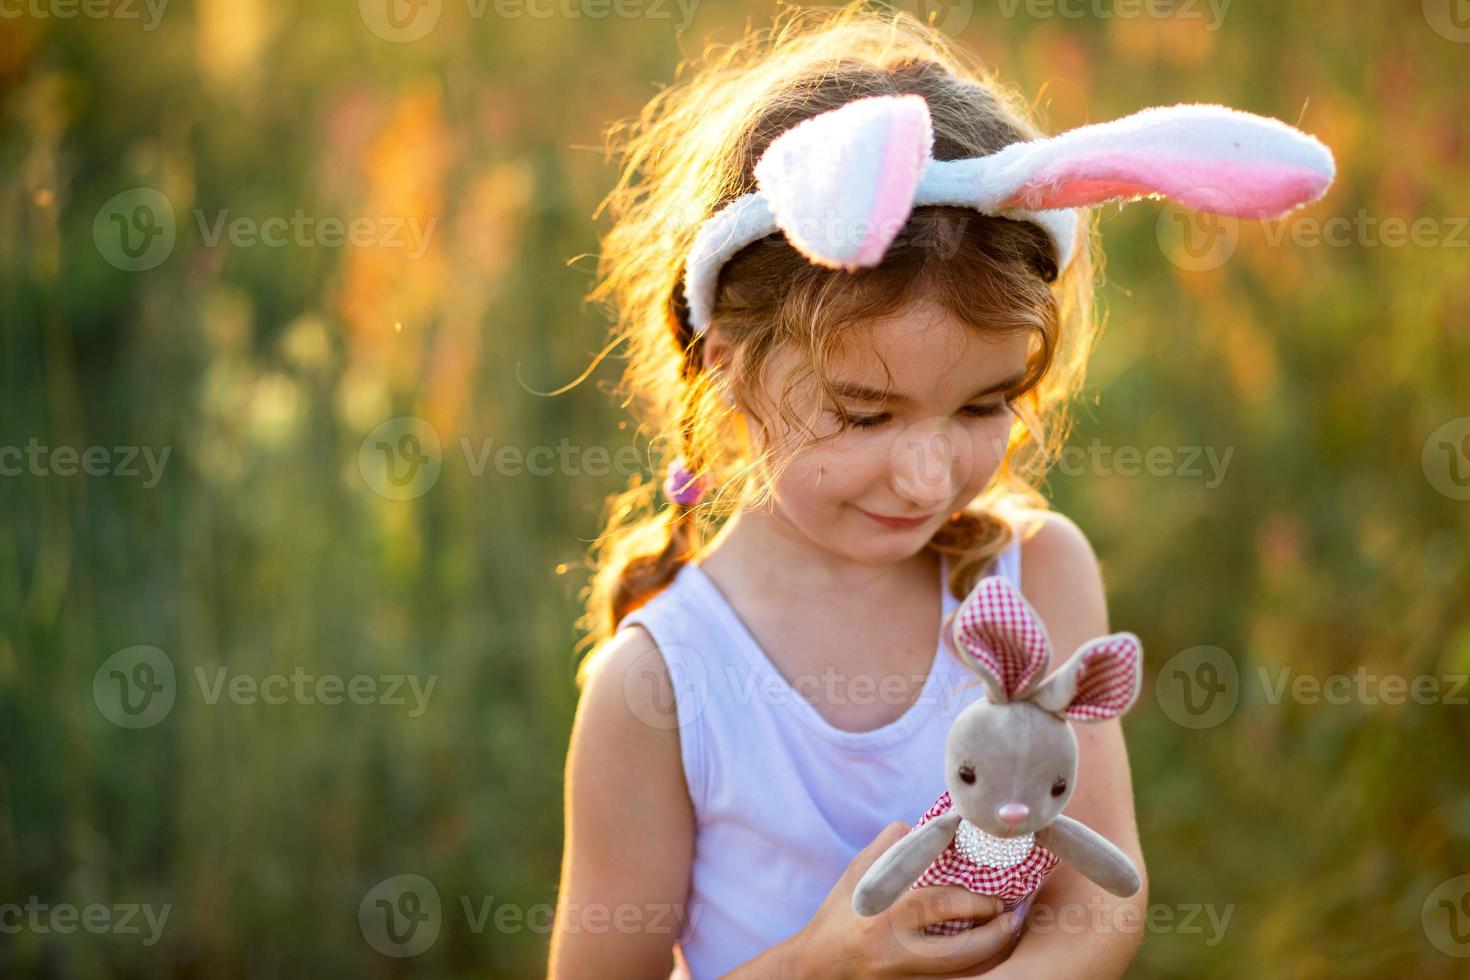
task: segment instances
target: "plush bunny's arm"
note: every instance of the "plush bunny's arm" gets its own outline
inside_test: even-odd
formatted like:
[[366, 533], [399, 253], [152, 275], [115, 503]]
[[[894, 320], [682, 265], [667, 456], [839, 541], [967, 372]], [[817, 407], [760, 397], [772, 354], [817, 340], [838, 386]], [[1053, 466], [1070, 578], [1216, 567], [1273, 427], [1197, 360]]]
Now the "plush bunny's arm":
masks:
[[853, 895], [853, 910], [864, 917], [875, 915], [891, 906], [904, 891], [908, 889], [953, 840], [961, 818], [957, 811], [951, 810], [914, 829], [884, 852], [859, 880]]
[[1037, 841], [1076, 868], [1086, 877], [1114, 895], [1121, 897], [1131, 897], [1141, 888], [1141, 881], [1138, 871], [1130, 859], [1112, 843], [1085, 825], [1064, 815], [1058, 815], [1050, 825], [1036, 832]]

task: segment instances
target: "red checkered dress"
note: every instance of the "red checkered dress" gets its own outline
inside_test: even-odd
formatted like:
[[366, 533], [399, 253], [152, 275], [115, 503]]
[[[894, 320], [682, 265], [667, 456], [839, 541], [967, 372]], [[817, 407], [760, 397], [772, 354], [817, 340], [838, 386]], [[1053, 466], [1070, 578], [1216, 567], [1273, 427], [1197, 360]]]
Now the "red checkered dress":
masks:
[[[996, 896], [1002, 899], [1005, 913], [1011, 911], [1027, 897], [1039, 890], [1046, 878], [1060, 862], [1058, 856], [1037, 842], [1023, 860], [1005, 870], [979, 865], [962, 855], [953, 841], [920, 876], [911, 888], [938, 885], [958, 885], [975, 893]], [[924, 930], [927, 935], [957, 935], [977, 925], [974, 919], [951, 919], [931, 925]], [[919, 827], [953, 808], [950, 792], [946, 790], [914, 826]]]

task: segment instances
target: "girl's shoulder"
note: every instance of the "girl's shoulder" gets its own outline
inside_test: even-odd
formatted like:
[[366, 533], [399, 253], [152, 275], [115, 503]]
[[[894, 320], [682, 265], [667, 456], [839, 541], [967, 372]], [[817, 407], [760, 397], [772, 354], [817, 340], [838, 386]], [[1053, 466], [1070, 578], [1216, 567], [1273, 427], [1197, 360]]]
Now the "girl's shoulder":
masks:
[[1096, 563], [1097, 559], [1085, 532], [1068, 516], [1056, 510], [1029, 507], [1009, 509], [1004, 516], [1021, 542], [1021, 553], [1026, 565], [1047, 567], [1059, 563]]
[[1021, 542], [1022, 592], [1042, 617], [1055, 643], [1054, 658], [1066, 658], [1081, 641], [1108, 632], [1106, 596], [1100, 563], [1087, 536], [1073, 520], [1060, 512], [1043, 509], [1019, 509], [1007, 515]]

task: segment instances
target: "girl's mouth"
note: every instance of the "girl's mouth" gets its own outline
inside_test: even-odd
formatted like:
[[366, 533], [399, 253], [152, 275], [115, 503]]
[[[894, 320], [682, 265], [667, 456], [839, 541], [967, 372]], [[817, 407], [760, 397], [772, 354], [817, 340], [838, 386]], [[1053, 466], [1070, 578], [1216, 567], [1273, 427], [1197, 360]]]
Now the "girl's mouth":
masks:
[[932, 515], [909, 518], [902, 518], [876, 514], [867, 511], [861, 508], [856, 508], [863, 514], [880, 525], [892, 529], [911, 529], [923, 525], [931, 519]]

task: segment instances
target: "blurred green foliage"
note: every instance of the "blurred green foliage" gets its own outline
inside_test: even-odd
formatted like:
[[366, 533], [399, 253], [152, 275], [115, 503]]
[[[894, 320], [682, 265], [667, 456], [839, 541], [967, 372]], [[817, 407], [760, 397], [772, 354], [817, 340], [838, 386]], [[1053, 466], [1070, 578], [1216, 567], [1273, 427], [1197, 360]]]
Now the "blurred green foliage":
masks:
[[[584, 303], [600, 226], [591, 216], [614, 176], [599, 152], [602, 127], [635, 111], [709, 35], [726, 41], [779, 9], [765, 4], [700, 4], [643, 6], [644, 16], [497, 16], [495, 8], [445, 2], [433, 30], [407, 42], [371, 3], [197, 0], [98, 18], [29, 0], [0, 22], [0, 447], [106, 447], [93, 476], [52, 454], [0, 476], [0, 902], [171, 906], [161, 937], [26, 927], [0, 935], [0, 972], [17, 976], [532, 976], [541, 971], [560, 858], [562, 762], [573, 709], [577, 597], [603, 497], [635, 474], [585, 457], [549, 476], [479, 461], [503, 447], [602, 447], [625, 465], [635, 434], [606, 393], [616, 359], [564, 395], [540, 396], [581, 374], [607, 325]], [[1446, 4], [1378, 1], [1344, 7], [1243, 1], [1168, 17], [1123, 16], [1129, 4], [948, 4], [947, 21], [1058, 129], [1168, 101], [1217, 101], [1299, 123], [1334, 147], [1341, 174], [1330, 196], [1290, 222], [1230, 229], [1229, 256], [1201, 262], [1170, 213], [1150, 205], [1104, 214], [1109, 318], [1072, 443], [1177, 452], [1165, 475], [1080, 460], [1051, 478], [1050, 496], [1089, 533], [1106, 571], [1114, 624], [1140, 633], [1150, 656], [1149, 688], [1127, 724], [1153, 900], [1175, 925], [1149, 930], [1136, 976], [1463, 976], [1425, 926], [1436, 885], [1470, 871], [1467, 707], [1278, 699], [1259, 674], [1453, 677], [1470, 672], [1470, 504], [1459, 498], [1470, 448], [1431, 434], [1470, 412], [1465, 44]], [[435, 679], [428, 706], [208, 697], [221, 669], [256, 680], [275, 675]], [[437, 941], [412, 959], [378, 952], [357, 915], [377, 883], [403, 873], [429, 878], [443, 902]], [[158, 648], [177, 674], [172, 710], [156, 725], [127, 729], [105, 711], [108, 657], [141, 644]], [[1236, 708], [1210, 728], [1175, 723], [1165, 662], [1200, 645], [1222, 648], [1240, 675]], [[420, 416], [442, 442], [437, 482], [408, 500], [368, 476], [380, 424]], [[126, 190], [157, 191], [174, 214], [174, 239], [151, 269], [127, 269], [166, 235]], [[1185, 472], [1191, 446], [1231, 453], [1220, 480]], [[1363, 216], [1338, 244], [1309, 241], [1310, 223]], [[1383, 221], [1422, 219], [1435, 241], [1392, 242]], [[367, 219], [366, 240], [336, 244], [324, 218]], [[164, 460], [157, 480], [126, 475], [128, 446]], [[1222, 937], [1184, 915], [1205, 904], [1230, 918]], [[486, 906], [522, 911], [516, 925], [474, 924]], [[266, 235], [273, 216], [284, 246], [252, 241], [240, 217]]]

